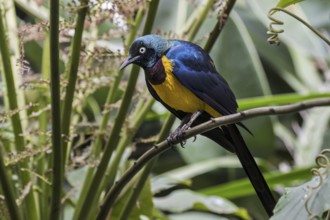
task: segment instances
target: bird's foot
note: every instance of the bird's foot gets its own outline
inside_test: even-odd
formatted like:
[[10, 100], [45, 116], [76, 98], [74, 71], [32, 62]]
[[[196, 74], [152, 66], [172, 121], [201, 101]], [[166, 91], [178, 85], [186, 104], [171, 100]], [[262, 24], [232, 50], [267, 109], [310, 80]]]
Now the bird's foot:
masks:
[[[186, 143], [186, 141], [183, 137], [185, 132], [186, 131], [190, 128], [192, 124], [202, 113], [203, 112], [199, 110], [190, 115], [190, 114], [185, 117], [182, 121], [180, 125], [174, 132], [170, 133], [170, 134], [167, 139], [168, 144], [171, 146], [173, 145], [175, 141], [178, 141], [183, 148]], [[194, 136], [194, 141], [196, 140], [196, 136]]]
[[174, 142], [178, 141], [179, 142], [181, 147], [184, 147], [185, 143], [186, 145], [186, 140], [183, 138], [184, 134], [185, 131], [189, 129], [189, 126], [185, 124], [179, 127], [167, 137], [167, 141], [169, 145], [174, 145]]

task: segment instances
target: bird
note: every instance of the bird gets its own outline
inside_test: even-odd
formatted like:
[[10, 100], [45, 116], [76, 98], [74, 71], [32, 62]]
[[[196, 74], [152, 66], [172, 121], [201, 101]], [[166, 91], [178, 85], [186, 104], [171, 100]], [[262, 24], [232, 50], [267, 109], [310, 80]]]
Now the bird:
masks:
[[[182, 143], [182, 136], [187, 129], [217, 117], [233, 114], [237, 112], [238, 105], [234, 94], [229, 85], [216, 69], [214, 63], [209, 54], [198, 45], [188, 41], [173, 39], [165, 39], [158, 35], [143, 35], [135, 39], [129, 49], [127, 58], [122, 64], [118, 70], [121, 71], [130, 64], [136, 64], [144, 70], [146, 83], [148, 89], [152, 96], [173, 114], [182, 121], [177, 129], [169, 135], [168, 140], [170, 144], [175, 138]], [[230, 152], [235, 153], [240, 161], [264, 208], [269, 216], [271, 216], [276, 203], [270, 189], [261, 172], [247, 146], [237, 126], [239, 126], [250, 132], [248, 128], [242, 123], [237, 123], [218, 127], [201, 134], [214, 141]]]

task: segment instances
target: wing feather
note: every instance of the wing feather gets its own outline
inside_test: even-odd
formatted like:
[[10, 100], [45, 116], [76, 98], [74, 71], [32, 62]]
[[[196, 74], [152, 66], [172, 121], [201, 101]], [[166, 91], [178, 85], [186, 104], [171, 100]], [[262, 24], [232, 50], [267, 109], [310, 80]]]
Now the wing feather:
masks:
[[231, 114], [236, 112], [237, 108], [236, 98], [235, 98], [234, 94], [225, 80], [216, 70], [211, 59], [208, 54], [197, 45], [182, 41], [177, 41], [173, 41], [174, 46], [168, 51], [166, 55], [174, 64], [173, 73], [178, 80], [185, 86], [191, 90], [194, 94], [205, 102], [223, 115]]

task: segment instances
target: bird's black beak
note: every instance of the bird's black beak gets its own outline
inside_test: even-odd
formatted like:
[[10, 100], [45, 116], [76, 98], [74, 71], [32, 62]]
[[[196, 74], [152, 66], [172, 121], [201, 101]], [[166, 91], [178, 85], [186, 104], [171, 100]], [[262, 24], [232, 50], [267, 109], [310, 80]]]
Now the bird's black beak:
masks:
[[124, 62], [123, 62], [118, 71], [119, 72], [125, 68], [127, 66], [131, 64], [135, 61], [141, 57], [138, 55], [134, 57], [129, 56]]

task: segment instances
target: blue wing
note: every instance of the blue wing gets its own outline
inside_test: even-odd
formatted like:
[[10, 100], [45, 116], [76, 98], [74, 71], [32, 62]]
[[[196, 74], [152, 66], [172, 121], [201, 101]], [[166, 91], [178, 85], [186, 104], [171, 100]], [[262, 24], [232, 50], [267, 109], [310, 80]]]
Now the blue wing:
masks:
[[225, 80], [216, 70], [210, 57], [203, 49], [196, 45], [185, 41], [174, 40], [172, 41], [173, 47], [166, 53], [166, 57], [174, 63], [173, 73], [180, 82], [194, 93], [199, 98], [223, 115], [231, 114], [236, 112], [237, 108], [236, 98]]

